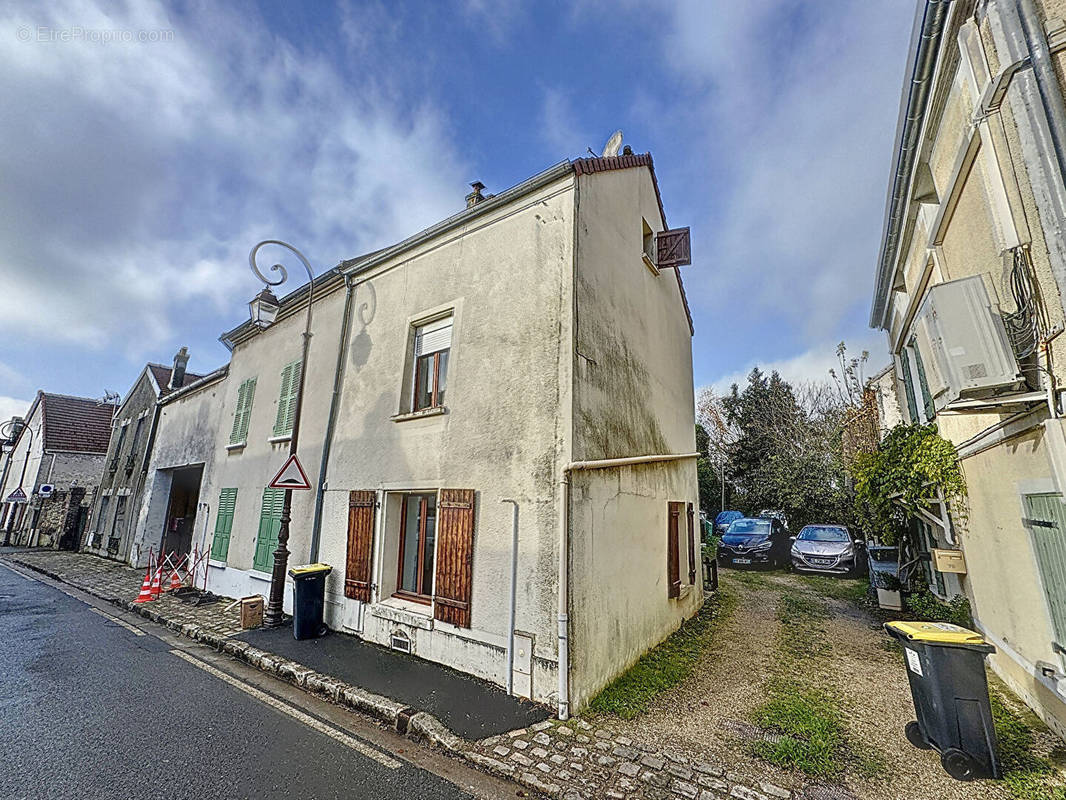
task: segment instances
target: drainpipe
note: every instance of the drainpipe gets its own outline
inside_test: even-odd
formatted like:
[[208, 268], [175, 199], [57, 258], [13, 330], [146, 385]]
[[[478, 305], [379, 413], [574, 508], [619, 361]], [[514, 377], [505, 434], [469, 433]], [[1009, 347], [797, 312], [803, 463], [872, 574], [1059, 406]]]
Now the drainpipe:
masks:
[[1021, 25], [1029, 52], [1039, 95], [1048, 119], [1048, 125], [1057, 162], [1060, 181], [1066, 173], [1066, 104], [1059, 86], [1046, 36], [1032, 0], [1018, 0], [1018, 8]]
[[509, 619], [509, 637], [507, 643], [507, 664], [506, 687], [508, 695], [513, 695], [514, 641], [516, 622], [517, 567], [518, 561], [518, 526], [519, 510], [518, 503], [511, 499], [503, 499], [500, 503], [509, 503], [513, 506], [512, 525], [511, 582], [510, 586]]
[[345, 283], [346, 291], [331, 400], [320, 463], [314, 511], [309, 563], [317, 563], [319, 556], [322, 516], [329, 458], [341, 393], [348, 339], [350, 331], [350, 315], [354, 286], [349, 275], [345, 275]]
[[568, 612], [569, 590], [568, 582], [570, 477], [573, 471], [586, 471], [699, 458], [700, 453], [662, 454], [571, 462], [563, 467], [560, 483], [560, 505], [558, 587], [558, 718], [564, 721], [569, 718], [569, 689]]

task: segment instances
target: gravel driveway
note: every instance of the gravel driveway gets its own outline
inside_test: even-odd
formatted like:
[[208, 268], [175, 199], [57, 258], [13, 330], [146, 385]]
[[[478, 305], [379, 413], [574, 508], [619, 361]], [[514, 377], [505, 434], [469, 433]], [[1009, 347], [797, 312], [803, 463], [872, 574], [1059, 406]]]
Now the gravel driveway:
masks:
[[[649, 711], [632, 720], [611, 720], [611, 727], [632, 738], [729, 765], [738, 773], [798, 790], [812, 800], [978, 800], [1014, 797], [1001, 782], [959, 783], [944, 774], [935, 752], [917, 750], [904, 738], [904, 725], [915, 717], [900, 649], [881, 629], [881, 619], [846, 596], [854, 593], [855, 583], [817, 583], [793, 574], [722, 570], [722, 589], [734, 607], [688, 680], [655, 699]], [[859, 756], [833, 781], [820, 781], [770, 764], [751, 753], [756, 742], [766, 739], [766, 733], [751, 723], [752, 714], [766, 699], [767, 687], [780, 646], [779, 608], [786, 596], [817, 604], [826, 614], [818, 618], [822, 640], [817, 657], [806, 660], [792, 676], [830, 692], [842, 711], [850, 750]], [[1061, 743], [1045, 730], [1037, 733], [1037, 747], [1046, 753]], [[865, 759], [878, 768], [856, 766]]]

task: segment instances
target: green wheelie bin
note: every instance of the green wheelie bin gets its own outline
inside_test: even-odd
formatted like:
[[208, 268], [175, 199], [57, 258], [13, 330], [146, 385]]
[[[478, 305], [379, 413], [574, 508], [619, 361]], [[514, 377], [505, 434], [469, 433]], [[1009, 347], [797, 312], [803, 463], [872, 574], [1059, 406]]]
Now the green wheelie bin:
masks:
[[884, 624], [886, 631], [902, 643], [908, 677], [917, 719], [906, 726], [905, 735], [915, 747], [938, 750], [944, 770], [955, 779], [965, 781], [980, 778], [999, 778], [999, 769], [995, 754], [996, 740], [992, 718], [984, 663], [986, 656], [996, 650], [980, 634], [948, 623], [896, 621]]

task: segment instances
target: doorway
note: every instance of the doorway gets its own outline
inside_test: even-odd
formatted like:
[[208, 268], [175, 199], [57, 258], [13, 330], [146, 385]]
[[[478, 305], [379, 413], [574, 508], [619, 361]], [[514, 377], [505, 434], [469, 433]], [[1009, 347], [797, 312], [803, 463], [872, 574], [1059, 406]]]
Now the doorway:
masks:
[[168, 507], [161, 548], [163, 554], [174, 553], [179, 557], [192, 549], [203, 469], [203, 465], [173, 469]]

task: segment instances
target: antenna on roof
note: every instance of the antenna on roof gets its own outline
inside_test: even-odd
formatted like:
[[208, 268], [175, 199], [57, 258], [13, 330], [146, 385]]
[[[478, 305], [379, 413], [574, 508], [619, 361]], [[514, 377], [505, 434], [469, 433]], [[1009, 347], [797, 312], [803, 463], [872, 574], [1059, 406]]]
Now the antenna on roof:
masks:
[[617, 156], [622, 144], [623, 135], [621, 130], [617, 130], [608, 140], [603, 149], [601, 157], [613, 157]]
[[97, 400], [97, 405], [118, 405], [121, 398], [120, 394], [106, 389], [102, 397]]

